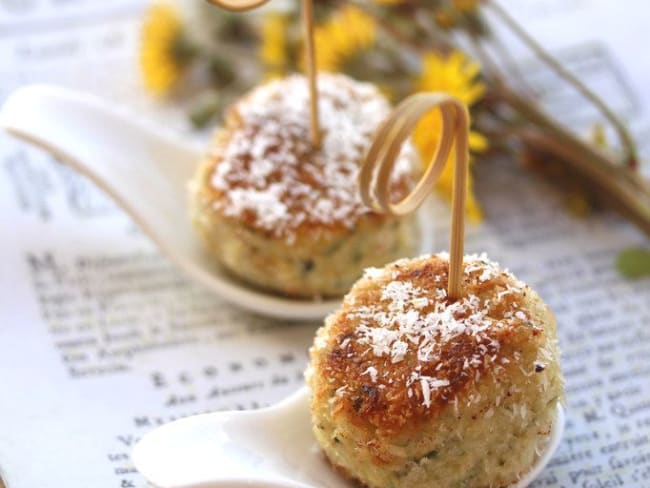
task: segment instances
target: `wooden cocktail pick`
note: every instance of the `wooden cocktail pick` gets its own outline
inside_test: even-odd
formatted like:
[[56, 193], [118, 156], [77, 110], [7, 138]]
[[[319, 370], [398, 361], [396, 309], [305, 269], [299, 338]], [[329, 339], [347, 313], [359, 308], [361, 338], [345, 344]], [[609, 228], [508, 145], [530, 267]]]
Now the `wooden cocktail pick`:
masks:
[[[302, 6], [302, 12], [303, 32], [305, 43], [305, 50], [308, 84], [309, 82], [310, 104], [310, 133], [312, 145], [316, 149], [320, 148], [321, 142], [321, 135], [319, 123], [318, 106], [317, 75], [315, 56], [314, 41], [313, 0], [301, 0]], [[239, 12], [250, 10], [266, 4], [269, 0], [207, 0], [209, 3], [230, 11]]]
[[[412, 212], [424, 201], [447, 163], [451, 148], [455, 147], [455, 161], [452, 200], [449, 278], [448, 285], [448, 295], [452, 300], [462, 297], [463, 256], [464, 244], [464, 223], [468, 164], [468, 148], [469, 118], [465, 104], [456, 98], [442, 93], [418, 93], [407, 98], [398, 105], [379, 128], [361, 166], [359, 177], [361, 195], [364, 203], [376, 211], [399, 216]], [[390, 200], [390, 177], [397, 158], [404, 143], [422, 116], [436, 108], [440, 110], [442, 118], [442, 131], [439, 145], [432, 160], [412, 192], [399, 202], [393, 204]]]

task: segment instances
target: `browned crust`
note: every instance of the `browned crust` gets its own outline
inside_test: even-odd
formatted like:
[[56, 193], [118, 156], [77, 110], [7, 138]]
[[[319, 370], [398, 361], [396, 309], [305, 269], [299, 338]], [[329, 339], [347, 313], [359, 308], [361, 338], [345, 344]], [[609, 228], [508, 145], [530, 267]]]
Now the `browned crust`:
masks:
[[[255, 213], [251, 211], [246, 212], [241, 216], [237, 218], [223, 214], [224, 210], [214, 205], [215, 203], [226, 199], [226, 193], [213, 187], [210, 180], [216, 168], [223, 160], [216, 149], [210, 159], [205, 162], [205, 168], [199, 179], [200, 191], [200, 199], [206, 211], [217, 213], [223, 219], [244, 226], [250, 231], [262, 235], [268, 239], [282, 238], [272, 229], [264, 228], [258, 224]], [[333, 219], [332, 222], [326, 223], [305, 220], [301, 223], [291, 228], [297, 240], [314, 236], [314, 232], [325, 231], [332, 235], [342, 235], [351, 231], [348, 223], [340, 219]], [[396, 218], [368, 210], [357, 217], [357, 222], [366, 221], [373, 224]], [[403, 178], [394, 185], [395, 201], [404, 198], [412, 180]], [[294, 215], [309, 210], [300, 206], [291, 205], [288, 210]], [[319, 183], [319, 187], [313, 191], [323, 191], [325, 187]], [[304, 182], [302, 178], [295, 181], [299, 183]], [[238, 188], [245, 188], [250, 185], [242, 185]]]
[[[246, 96], [228, 109], [224, 127], [216, 132], [209, 156], [204, 162], [203, 172], [198, 181], [200, 198], [206, 211], [218, 213], [221, 218], [234, 221], [263, 234], [270, 239], [281, 237], [276, 230], [270, 230], [259, 225], [254, 211], [245, 212], [236, 218], [224, 214], [224, 210], [214, 203], [226, 203], [228, 193], [213, 187], [211, 183], [212, 176], [217, 167], [224, 161], [223, 157], [233, 136], [238, 132], [246, 131], [253, 140], [261, 127], [245, 125], [238, 111], [239, 104], [248, 103]], [[329, 182], [317, 179], [309, 172], [304, 170], [306, 162], [313, 160], [317, 155], [322, 154], [322, 149], [314, 149], [310, 144], [303, 144], [309, 133], [308, 119], [305, 119], [304, 138], [291, 137], [293, 154], [298, 161], [299, 170], [295, 180], [296, 184], [309, 186], [313, 193], [325, 196]], [[340, 233], [349, 232], [351, 222], [335, 218], [329, 223], [309, 219], [311, 209], [292, 199], [283, 198], [282, 202], [287, 206], [288, 212], [293, 215], [304, 214], [308, 217], [300, 223], [291, 227], [291, 231], [296, 237], [312, 235], [316, 231], [324, 230], [331, 233]], [[413, 178], [406, 176], [393, 181], [391, 189], [393, 201], [401, 200], [407, 194], [413, 183]], [[361, 219], [380, 222], [392, 218], [366, 209], [357, 216], [357, 221]], [[247, 155], [240, 163], [244, 172], [248, 172], [255, 161], [252, 155]], [[279, 166], [266, 180], [270, 183], [278, 180], [283, 167]], [[231, 188], [247, 189], [253, 187], [249, 182], [242, 181], [232, 184]], [[277, 119], [267, 121], [280, 124], [284, 121]]]
[[[436, 287], [447, 288], [448, 260], [433, 256], [429, 259], [399, 262], [393, 265], [394, 278], [374, 279], [364, 278], [355, 285], [341, 308], [328, 322], [329, 332], [325, 349], [311, 351], [316, 375], [327, 378], [328, 382], [316, 382], [315, 403], [328, 400], [336, 389], [346, 385], [345, 393], [337, 398], [333, 405], [333, 415], [345, 415], [354, 425], [386, 434], [402, 432], [436, 416], [458, 396], [466, 392], [476, 375], [489, 373], [497, 378], [507, 374], [507, 367], [495, 367], [502, 359], [514, 363], [513, 357], [525, 348], [536, 347], [545, 341], [543, 329], [523, 320], [515, 318], [504, 319], [505, 313], [513, 308], [526, 309], [526, 297], [532, 291], [527, 287], [523, 287], [521, 293], [506, 294], [497, 299], [498, 294], [516, 283], [511, 275], [503, 273], [483, 282], [478, 279], [480, 272], [465, 274], [463, 286], [466, 295], [477, 295], [483, 304], [490, 300], [488, 316], [494, 325], [479, 337], [463, 333], [441, 346], [439, 356], [431, 362], [419, 362], [412, 347], [402, 361], [392, 364], [389, 356], [378, 357], [369, 352], [368, 344], [359, 344], [358, 319], [349, 317], [348, 313], [356, 308], [380, 302], [382, 286], [387, 280], [410, 281], [417, 286], [433, 292]], [[431, 407], [424, 406], [421, 389], [412, 387], [410, 397], [404, 380], [419, 363], [422, 374], [449, 381], [450, 385], [431, 391]], [[466, 360], [477, 355], [485, 358], [482, 363], [471, 368], [464, 367]], [[366, 372], [370, 365], [379, 372], [377, 383], [372, 382]], [[530, 319], [543, 321], [539, 316]], [[428, 312], [432, 305], [422, 311]]]

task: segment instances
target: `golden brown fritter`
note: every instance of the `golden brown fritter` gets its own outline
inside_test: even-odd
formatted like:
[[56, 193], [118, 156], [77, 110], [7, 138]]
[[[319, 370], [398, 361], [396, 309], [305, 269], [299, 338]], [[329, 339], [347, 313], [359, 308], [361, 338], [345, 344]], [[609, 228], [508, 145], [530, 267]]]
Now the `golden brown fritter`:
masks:
[[[474, 476], [487, 482], [461, 486], [500, 486], [526, 472], [549, 433], [562, 387], [557, 352], [554, 317], [534, 291], [484, 257], [466, 256], [462, 299], [452, 302], [446, 295], [449, 260], [446, 255], [398, 261], [380, 270], [369, 270], [347, 295], [340, 309], [328, 318], [316, 337], [307, 377], [313, 393], [312, 408], [316, 436], [332, 462], [371, 487], [416, 485], [433, 481], [427, 473], [434, 473], [435, 486], [457, 486]], [[505, 448], [518, 450], [516, 456], [507, 455], [496, 438], [510, 443]], [[484, 456], [491, 448], [499, 459], [489, 460]], [[454, 454], [453, 459], [445, 459], [443, 452]], [[449, 478], [443, 485], [441, 473]], [[457, 472], [448, 473], [456, 463]]]
[[[192, 186], [193, 221], [211, 253], [234, 274], [253, 284], [285, 294], [298, 296], [343, 295], [367, 266], [378, 265], [413, 253], [416, 246], [417, 232], [414, 217], [400, 218], [382, 215], [372, 211], [361, 202], [357, 186], [357, 178], [360, 162], [378, 126], [389, 111], [389, 104], [373, 85], [357, 82], [342, 75], [320, 74], [319, 81], [322, 146], [315, 150], [309, 140], [308, 92], [305, 77], [295, 76], [270, 82], [253, 90], [229, 110], [224, 127], [216, 133], [210, 153], [199, 169]], [[407, 144], [398, 161], [392, 185], [394, 198], [402, 198], [411, 186], [418, 162], [412, 147]]]

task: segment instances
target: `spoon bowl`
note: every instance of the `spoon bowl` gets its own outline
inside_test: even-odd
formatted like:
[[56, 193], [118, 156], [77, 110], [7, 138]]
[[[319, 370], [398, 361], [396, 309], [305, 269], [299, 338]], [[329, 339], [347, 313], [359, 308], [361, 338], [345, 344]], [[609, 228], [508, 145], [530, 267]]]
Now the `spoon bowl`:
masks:
[[[120, 207], [125, 210], [166, 256], [192, 279], [203, 284], [227, 301], [263, 315], [289, 319], [321, 319], [339, 306], [340, 299], [322, 300], [290, 299], [255, 289], [232, 276], [216, 263], [214, 258], [206, 253], [191, 225], [188, 207], [189, 199], [187, 187], [201, 157], [201, 151], [185, 141], [133, 120], [133, 114], [120, 110], [93, 96], [50, 85], [33, 85], [20, 88], [10, 95], [0, 110], [0, 126], [15, 136], [43, 149], [86, 176], [113, 198]], [[423, 240], [420, 252], [431, 252], [433, 234], [429, 218], [421, 218]]]
[[[253, 411], [227, 411], [193, 416], [166, 424], [145, 435], [133, 449], [132, 458], [136, 468], [153, 485], [160, 488], [212, 488], [240, 486], [252, 486], [270, 488], [351, 488], [355, 485], [338, 475], [326, 461], [311, 432], [308, 389], [304, 387], [285, 400], [271, 407]], [[545, 449], [529, 472], [513, 488], [525, 488], [542, 470], [558, 447], [564, 427], [564, 411], [558, 404], [557, 417]]]

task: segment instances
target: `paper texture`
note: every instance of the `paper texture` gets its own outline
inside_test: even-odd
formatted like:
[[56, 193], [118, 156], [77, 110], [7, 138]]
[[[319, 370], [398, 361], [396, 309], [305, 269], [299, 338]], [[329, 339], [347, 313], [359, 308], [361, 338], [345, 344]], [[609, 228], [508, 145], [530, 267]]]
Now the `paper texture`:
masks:
[[[123, 212], [89, 182], [41, 152], [0, 134], [0, 235], [2, 239], [0, 267], [0, 472], [8, 488], [61, 487], [125, 488], [146, 486], [129, 461], [129, 451], [137, 438], [159, 424], [185, 415], [221, 409], [254, 408], [276, 402], [302, 385], [307, 352], [318, 323], [290, 323], [253, 316], [227, 304], [187, 279], [169, 264]], [[534, 487], [650, 487], [650, 280], [624, 281], [612, 266], [617, 252], [631, 245], [647, 245], [647, 239], [629, 225], [609, 213], [589, 219], [574, 219], [563, 208], [562, 196], [509, 161], [477, 165], [478, 193], [487, 215], [485, 224], [468, 229], [467, 252], [486, 252], [535, 288], [557, 313], [567, 391], [567, 429], [561, 448]], [[177, 108], [153, 105], [137, 83], [136, 49], [143, 3], [129, 0], [101, 2], [95, 0], [43, 1], [0, 0], [0, 101], [22, 83], [45, 81], [93, 92], [129, 107], [140, 116], [183, 131], [185, 122]], [[650, 14], [645, 2], [629, 0], [616, 6], [606, 0], [511, 0], [504, 5], [590, 83], [610, 94], [615, 106], [630, 123], [642, 143], [647, 142], [650, 64], [643, 41]], [[546, 98], [584, 129], [591, 121], [588, 112], [560, 89], [550, 88]], [[436, 214], [438, 250], [447, 247], [448, 209], [443, 203]], [[528, 83], [551, 87], [533, 61], [524, 61]]]

